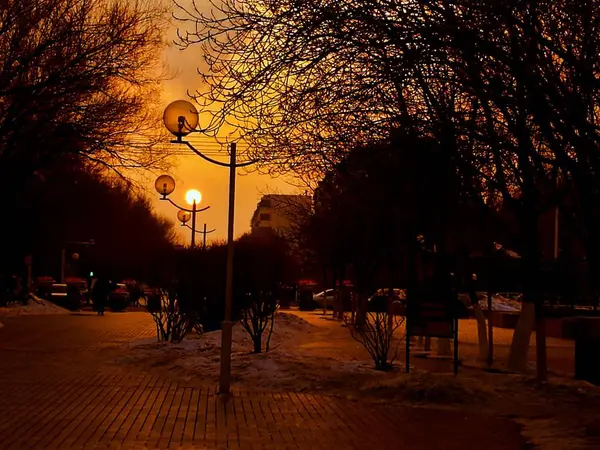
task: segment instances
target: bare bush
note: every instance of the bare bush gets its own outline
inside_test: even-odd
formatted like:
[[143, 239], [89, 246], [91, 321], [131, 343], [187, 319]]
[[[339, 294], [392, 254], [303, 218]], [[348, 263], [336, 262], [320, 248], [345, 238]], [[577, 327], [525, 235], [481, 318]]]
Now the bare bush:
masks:
[[274, 326], [274, 320], [278, 305], [276, 298], [272, 293], [268, 293], [260, 292], [251, 299], [247, 307], [242, 310], [242, 315], [240, 321], [241, 325], [246, 331], [250, 337], [253, 343], [253, 353], [262, 353], [262, 341], [265, 331], [267, 331], [266, 337], [265, 350], [267, 353], [270, 349], [270, 342]]
[[180, 343], [193, 329], [200, 331], [196, 314], [192, 311], [185, 308], [181, 308], [175, 291], [161, 291], [160, 294], [156, 294], [155, 301], [147, 304], [146, 308], [153, 318], [157, 329], [157, 338], [159, 342]]
[[344, 322], [354, 339], [363, 345], [371, 357], [375, 365], [375, 370], [388, 370], [392, 368], [394, 360], [396, 359], [400, 340], [394, 338], [394, 332], [405, 322], [405, 317], [384, 312], [376, 311], [361, 314], [349, 313], [344, 315]]

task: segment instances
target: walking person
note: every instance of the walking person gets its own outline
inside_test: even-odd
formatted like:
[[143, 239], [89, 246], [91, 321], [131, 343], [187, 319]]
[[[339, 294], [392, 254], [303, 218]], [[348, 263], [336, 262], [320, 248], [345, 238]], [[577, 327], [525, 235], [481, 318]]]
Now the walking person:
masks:
[[102, 316], [104, 315], [105, 306], [109, 292], [109, 281], [103, 277], [99, 277], [94, 285], [92, 289], [92, 300], [94, 309], [97, 311], [97, 315]]

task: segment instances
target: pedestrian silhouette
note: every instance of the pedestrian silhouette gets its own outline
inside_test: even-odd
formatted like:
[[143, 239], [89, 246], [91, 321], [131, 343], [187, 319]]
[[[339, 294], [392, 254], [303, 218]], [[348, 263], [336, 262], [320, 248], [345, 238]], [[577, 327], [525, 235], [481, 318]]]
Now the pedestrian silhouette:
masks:
[[103, 316], [104, 314], [105, 306], [110, 289], [110, 284], [109, 280], [103, 277], [99, 277], [94, 285], [92, 289], [92, 300], [94, 309], [96, 310], [98, 315]]

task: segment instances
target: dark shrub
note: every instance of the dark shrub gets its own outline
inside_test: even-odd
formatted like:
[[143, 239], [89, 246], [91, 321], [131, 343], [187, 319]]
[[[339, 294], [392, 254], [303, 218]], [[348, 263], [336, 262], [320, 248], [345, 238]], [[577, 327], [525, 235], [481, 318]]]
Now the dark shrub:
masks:
[[108, 305], [113, 312], [118, 312], [125, 311], [129, 305], [129, 298], [126, 296], [110, 296], [109, 299]]
[[81, 293], [78, 288], [73, 286], [69, 286], [67, 290], [67, 294], [64, 300], [64, 304], [60, 305], [67, 309], [71, 311], [76, 311], [80, 309], [81, 303]]
[[301, 291], [299, 298], [299, 309], [302, 311], [313, 311], [318, 307], [317, 302], [313, 300], [313, 296], [312, 292], [308, 291]]

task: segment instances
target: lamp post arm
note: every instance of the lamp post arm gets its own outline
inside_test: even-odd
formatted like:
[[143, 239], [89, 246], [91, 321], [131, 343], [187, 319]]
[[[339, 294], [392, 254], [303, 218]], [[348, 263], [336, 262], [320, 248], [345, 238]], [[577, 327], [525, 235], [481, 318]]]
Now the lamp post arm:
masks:
[[[169, 197], [163, 198], [168, 201], [174, 206], [181, 210], [191, 213], [192, 213], [195, 211], [193, 209], [189, 209], [182, 207], [174, 202]], [[200, 209], [196, 209], [195, 212], [200, 212], [204, 211], [210, 208], [210, 206], [206, 206], [206, 207]]]
[[[181, 140], [172, 140], [171, 143], [183, 144], [187, 145], [189, 149], [202, 158], [207, 161], [214, 164], [224, 167], [230, 167], [230, 163], [226, 163], [216, 160], [205, 155], [194, 147], [190, 142]], [[241, 167], [245, 167], [256, 163], [259, 160], [251, 160], [241, 163], [235, 163], [235, 168]]]
[[209, 162], [223, 167], [229, 167], [229, 164], [221, 162], [217, 160], [211, 158], [205, 155], [194, 147], [190, 142], [181, 140], [173, 140], [172, 143], [176, 143], [180, 144], [182, 143], [188, 146], [188, 148], [198, 155], [199, 156]]
[[[216, 231], [216, 229], [212, 229], [212, 230], [206, 232], [202, 230], [193, 230], [197, 233], [202, 234], [207, 234]], [[184, 226], [190, 229], [192, 229], [193, 228], [186, 223], [185, 222]]]

